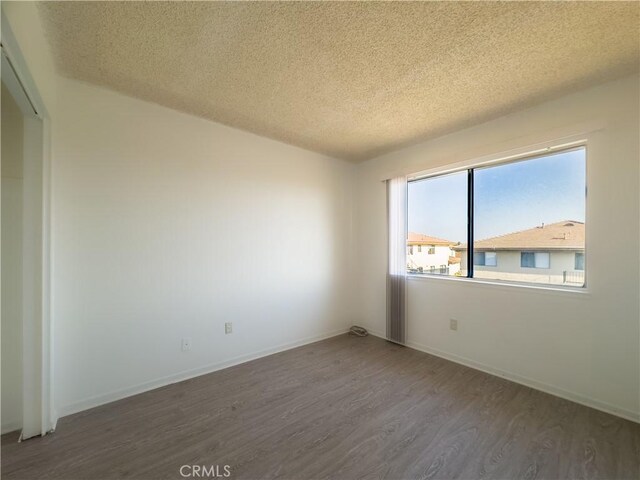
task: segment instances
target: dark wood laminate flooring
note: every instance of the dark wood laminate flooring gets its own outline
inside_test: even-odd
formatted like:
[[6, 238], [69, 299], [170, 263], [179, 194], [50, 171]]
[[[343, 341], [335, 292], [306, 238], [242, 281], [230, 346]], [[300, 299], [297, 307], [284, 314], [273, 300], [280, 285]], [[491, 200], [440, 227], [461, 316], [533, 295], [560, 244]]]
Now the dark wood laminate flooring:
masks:
[[407, 479], [640, 479], [640, 425], [490, 375], [374, 337], [360, 338], [344, 335], [280, 353], [99, 407], [61, 419], [55, 434], [17, 444], [15, 433], [2, 436], [2, 479], [180, 479], [181, 465], [230, 465], [232, 479], [276, 478], [291, 479], [349, 479], [372, 478]]

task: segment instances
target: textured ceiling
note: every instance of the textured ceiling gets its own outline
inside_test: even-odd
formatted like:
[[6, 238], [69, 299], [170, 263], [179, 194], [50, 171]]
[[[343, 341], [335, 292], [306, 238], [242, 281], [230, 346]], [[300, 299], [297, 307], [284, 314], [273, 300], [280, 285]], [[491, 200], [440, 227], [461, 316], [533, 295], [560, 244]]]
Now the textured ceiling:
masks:
[[367, 159], [398, 147], [474, 124], [573, 91], [639, 70], [639, 2], [427, 2], [421, 3], [299, 2], [41, 2], [39, 8], [57, 65], [62, 74], [285, 142], [354, 161]]

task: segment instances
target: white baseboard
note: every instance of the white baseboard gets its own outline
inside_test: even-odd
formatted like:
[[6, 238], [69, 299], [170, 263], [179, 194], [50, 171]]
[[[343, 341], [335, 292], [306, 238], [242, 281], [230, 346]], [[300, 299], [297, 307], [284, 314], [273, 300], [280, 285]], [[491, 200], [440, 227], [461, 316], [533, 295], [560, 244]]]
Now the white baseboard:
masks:
[[[614, 405], [594, 399], [586, 397], [580, 394], [570, 391], [511, 372], [505, 371], [471, 359], [429, 347], [413, 342], [407, 342], [405, 346], [426, 353], [496, 376], [501, 377], [514, 382], [597, 410], [599, 410], [640, 424], [640, 413], [618, 407]], [[386, 339], [386, 335], [380, 332], [368, 329], [369, 333], [374, 336]]]
[[14, 421], [10, 421], [2, 424], [0, 428], [0, 434], [3, 434], [19, 430], [22, 428], [22, 421], [20, 420], [16, 420]]
[[60, 407], [58, 411], [59, 418], [86, 410], [165, 386], [210, 373], [263, 357], [312, 343], [347, 333], [349, 328], [343, 328], [328, 333], [304, 338], [296, 341], [290, 342], [266, 349], [232, 358], [225, 361], [176, 373], [147, 382], [90, 398]]

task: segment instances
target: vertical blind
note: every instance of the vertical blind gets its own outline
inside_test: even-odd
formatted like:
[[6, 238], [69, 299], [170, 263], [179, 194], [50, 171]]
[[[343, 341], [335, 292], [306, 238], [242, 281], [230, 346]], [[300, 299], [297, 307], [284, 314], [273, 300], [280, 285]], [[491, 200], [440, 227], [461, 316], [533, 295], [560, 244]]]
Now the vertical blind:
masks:
[[387, 318], [386, 335], [388, 340], [402, 344], [406, 342], [406, 253], [407, 223], [407, 177], [397, 177], [387, 181], [388, 229], [388, 261], [387, 288]]

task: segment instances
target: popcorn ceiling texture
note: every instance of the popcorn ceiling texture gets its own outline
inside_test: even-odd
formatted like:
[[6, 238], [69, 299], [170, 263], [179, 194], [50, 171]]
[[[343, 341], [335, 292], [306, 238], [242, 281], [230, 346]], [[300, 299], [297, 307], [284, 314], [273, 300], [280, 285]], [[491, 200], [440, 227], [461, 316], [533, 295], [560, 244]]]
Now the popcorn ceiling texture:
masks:
[[61, 74], [265, 136], [344, 159], [360, 161], [409, 144], [487, 120], [572, 91], [632, 73], [639, 68], [639, 4], [635, 2], [437, 2], [409, 3], [321, 2], [41, 2], [38, 7]]

